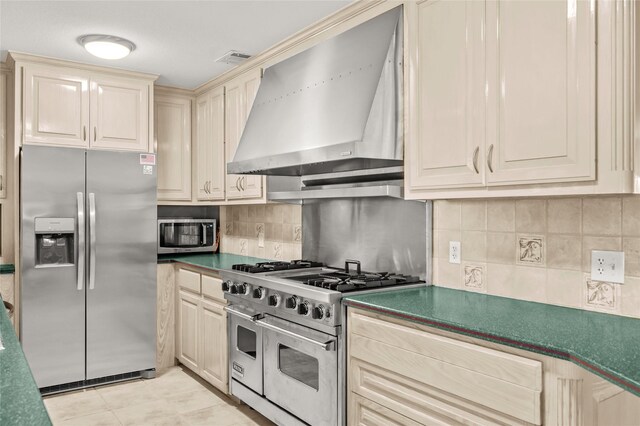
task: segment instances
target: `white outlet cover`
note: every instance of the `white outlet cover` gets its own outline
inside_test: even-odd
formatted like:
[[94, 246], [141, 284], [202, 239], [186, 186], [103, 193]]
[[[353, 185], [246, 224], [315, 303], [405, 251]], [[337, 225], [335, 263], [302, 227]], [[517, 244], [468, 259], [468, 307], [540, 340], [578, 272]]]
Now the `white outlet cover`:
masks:
[[461, 262], [461, 245], [459, 241], [450, 241], [449, 244], [449, 263], [456, 264], [460, 264]]
[[595, 281], [599, 281], [623, 284], [624, 282], [624, 252], [610, 251], [603, 251], [593, 250], [591, 253], [591, 279]]

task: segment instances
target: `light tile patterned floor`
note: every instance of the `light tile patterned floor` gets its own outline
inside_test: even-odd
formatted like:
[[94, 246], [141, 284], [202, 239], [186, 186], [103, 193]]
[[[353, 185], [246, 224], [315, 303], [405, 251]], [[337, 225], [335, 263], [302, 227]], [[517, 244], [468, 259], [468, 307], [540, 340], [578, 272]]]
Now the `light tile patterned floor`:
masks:
[[45, 397], [44, 403], [55, 426], [142, 425], [172, 425], [259, 426], [269, 426], [273, 424], [246, 405], [239, 405], [182, 366], [175, 366], [152, 380], [138, 380]]

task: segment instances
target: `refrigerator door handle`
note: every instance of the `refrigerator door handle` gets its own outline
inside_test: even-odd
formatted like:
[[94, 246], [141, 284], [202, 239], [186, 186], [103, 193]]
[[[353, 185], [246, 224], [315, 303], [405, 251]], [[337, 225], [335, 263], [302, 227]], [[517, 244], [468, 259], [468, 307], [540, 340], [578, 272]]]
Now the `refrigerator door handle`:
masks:
[[77, 277], [77, 290], [79, 291], [83, 290], [85, 274], [85, 222], [84, 201], [83, 192], [77, 192], [78, 224], [78, 254]]
[[94, 289], [95, 285], [95, 275], [96, 255], [95, 251], [96, 237], [96, 218], [95, 197], [95, 193], [89, 193], [89, 288], [90, 290]]

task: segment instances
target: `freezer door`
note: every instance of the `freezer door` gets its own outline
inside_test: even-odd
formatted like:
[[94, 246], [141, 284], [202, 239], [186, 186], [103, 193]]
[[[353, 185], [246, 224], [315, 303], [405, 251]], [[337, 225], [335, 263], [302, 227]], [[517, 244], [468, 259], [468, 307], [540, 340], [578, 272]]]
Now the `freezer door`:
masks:
[[[83, 232], [79, 232], [78, 225], [82, 219], [85, 184], [85, 150], [70, 148], [54, 148], [25, 145], [22, 149], [21, 178], [21, 297], [20, 322], [22, 346], [38, 387], [43, 387], [84, 380], [85, 376], [85, 310], [84, 267], [78, 268], [85, 258], [79, 251]], [[35, 223], [38, 218], [39, 233], [36, 237]]]
[[143, 370], [155, 367], [156, 328], [157, 213], [155, 166], [144, 165], [140, 153], [97, 151], [87, 151], [87, 190], [89, 230], [88, 243], [89, 272], [87, 287], [87, 379]]

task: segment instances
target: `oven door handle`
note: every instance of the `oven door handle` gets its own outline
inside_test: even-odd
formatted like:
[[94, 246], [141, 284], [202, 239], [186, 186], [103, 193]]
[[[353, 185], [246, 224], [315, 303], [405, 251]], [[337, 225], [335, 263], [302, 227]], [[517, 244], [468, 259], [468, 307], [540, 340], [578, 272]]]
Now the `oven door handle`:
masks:
[[223, 309], [228, 313], [250, 321], [255, 322], [261, 317], [261, 314], [255, 314], [253, 315], [245, 313], [239, 310], [235, 309], [231, 306], [225, 306]]
[[295, 339], [302, 340], [307, 343], [317, 346], [326, 351], [331, 351], [335, 349], [335, 339], [327, 342], [321, 342], [288, 330], [269, 323], [262, 320], [255, 322], [262, 327], [282, 334], [286, 335]]

